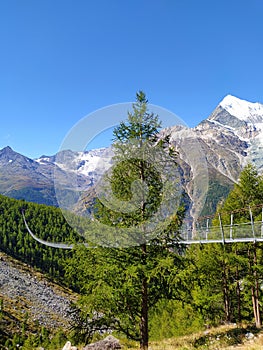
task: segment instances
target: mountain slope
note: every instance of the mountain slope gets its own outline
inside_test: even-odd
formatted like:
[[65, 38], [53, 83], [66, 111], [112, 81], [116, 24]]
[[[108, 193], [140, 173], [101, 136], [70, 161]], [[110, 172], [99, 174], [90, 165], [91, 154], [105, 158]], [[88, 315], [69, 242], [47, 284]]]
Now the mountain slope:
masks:
[[10, 147], [6, 147], [0, 151], [0, 193], [14, 198], [27, 200], [28, 199], [39, 203], [43, 203], [52, 205], [56, 204], [51, 178], [53, 173], [54, 165], [51, 164], [47, 167], [40, 166], [37, 162], [14, 151]]
[[69, 315], [71, 311], [71, 303], [76, 300], [76, 296], [70, 291], [64, 287], [59, 286], [49, 280], [40, 273], [27, 265], [20, 262], [1, 252], [0, 253], [0, 299], [2, 303], [0, 319], [0, 349], [7, 339], [13, 338], [14, 334], [21, 334], [22, 329], [26, 334], [40, 332], [41, 326], [53, 331], [60, 328], [69, 329]]
[[[14, 151], [8, 146], [0, 150], [0, 193], [16, 199], [22, 199], [42, 204], [57, 206], [58, 205], [54, 186], [54, 173], [56, 173], [57, 180], [65, 187], [65, 189], [74, 191], [72, 183], [72, 174], [75, 170], [74, 167], [70, 168], [63, 168], [63, 164], [56, 165], [56, 159], [63, 156], [65, 159], [67, 155], [71, 155], [71, 159], [77, 158], [77, 153], [69, 151], [65, 151], [55, 156], [48, 157], [44, 156], [36, 160], [31, 159]], [[87, 176], [80, 173], [78, 173], [78, 182], [83, 185], [87, 186], [91, 184], [91, 180], [87, 172]], [[80, 163], [83, 161], [80, 158]]]
[[[218, 105], [208, 118], [192, 129], [177, 125], [166, 129], [160, 133], [160, 137], [171, 134], [171, 145], [178, 151], [183, 175], [182, 181], [191, 200], [197, 202], [197, 208], [192, 208], [192, 214], [200, 215], [206, 197], [200, 198], [200, 191], [222, 186], [226, 189], [221, 192], [226, 194], [237, 180], [244, 165], [249, 162], [253, 162], [262, 173], [263, 169], [263, 105], [259, 103], [251, 103], [228, 94]], [[88, 203], [92, 203], [92, 197], [94, 193], [94, 185], [100, 177], [111, 165], [112, 149], [108, 148], [82, 152], [75, 152], [68, 150], [63, 151], [53, 156], [43, 156], [35, 160], [30, 159], [13, 151], [9, 146], [0, 151], [0, 193], [16, 198], [53, 205], [58, 205], [54, 183], [54, 178], [63, 198], [74, 198], [78, 192], [84, 191], [90, 199]], [[208, 178], [207, 185], [203, 179]], [[206, 196], [211, 198], [211, 192]], [[213, 209], [214, 211], [216, 203], [215, 199]]]
[[[165, 134], [171, 134], [171, 144], [178, 152], [180, 165], [184, 170], [184, 174], [188, 174], [186, 177], [186, 189], [192, 200], [191, 216], [196, 217], [206, 214], [212, 214], [216, 207], [218, 201], [225, 197], [233, 185], [238, 179], [240, 173], [245, 164], [251, 162], [255, 164], [261, 173], [263, 169], [263, 105], [258, 103], [253, 103], [238, 99], [228, 94], [219, 104], [209, 117], [192, 129], [181, 126], [177, 126], [167, 129]], [[200, 201], [200, 193], [207, 192]], [[202, 179], [207, 176], [208, 184]], [[218, 194], [215, 188], [220, 189]], [[213, 204], [211, 207], [211, 200]]]
[[[263, 159], [262, 155], [263, 143], [263, 104], [257, 103], [253, 103], [228, 95], [221, 101], [213, 113], [209, 117], [207, 121], [212, 123], [214, 127], [218, 127], [221, 132], [225, 134], [229, 132], [231, 136], [240, 142], [239, 149], [239, 153], [241, 153], [240, 161], [245, 163], [250, 162], [254, 162], [259, 170], [262, 171], [263, 167]], [[228, 148], [231, 152], [231, 147]]]

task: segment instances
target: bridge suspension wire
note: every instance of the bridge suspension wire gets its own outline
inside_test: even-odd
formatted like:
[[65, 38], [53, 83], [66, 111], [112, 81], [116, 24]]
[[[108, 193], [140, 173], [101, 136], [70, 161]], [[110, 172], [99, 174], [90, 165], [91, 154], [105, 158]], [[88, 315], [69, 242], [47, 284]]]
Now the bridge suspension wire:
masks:
[[[204, 216], [198, 218], [196, 227], [194, 230], [190, 224], [184, 223], [180, 230], [178, 243], [189, 245], [190, 244], [220, 243], [224, 244], [228, 243], [245, 242], [263, 242], [263, 204], [251, 206], [230, 211], [222, 211], [218, 213], [219, 225], [209, 225], [212, 218], [215, 218], [215, 215]], [[74, 244], [60, 243], [46, 241], [36, 236], [31, 230], [27, 222], [23, 210], [22, 213], [23, 219], [27, 230], [34, 240], [44, 245], [55, 248], [66, 249], [73, 249]], [[234, 224], [234, 213], [245, 212], [247, 210], [251, 221]], [[261, 208], [261, 221], [254, 221], [252, 210], [257, 208]], [[228, 215], [230, 220], [230, 224], [223, 224], [222, 215]], [[199, 223], [203, 220], [206, 219], [206, 223], [203, 227]], [[88, 243], [84, 243], [85, 247], [89, 247]]]
[[32, 232], [27, 223], [24, 213], [24, 211], [22, 211], [22, 216], [27, 230], [32, 237], [33, 239], [42, 244], [46, 246], [54, 248], [67, 249], [73, 249], [74, 245], [70, 244], [62, 243], [58, 243], [46, 241], [39, 238]]

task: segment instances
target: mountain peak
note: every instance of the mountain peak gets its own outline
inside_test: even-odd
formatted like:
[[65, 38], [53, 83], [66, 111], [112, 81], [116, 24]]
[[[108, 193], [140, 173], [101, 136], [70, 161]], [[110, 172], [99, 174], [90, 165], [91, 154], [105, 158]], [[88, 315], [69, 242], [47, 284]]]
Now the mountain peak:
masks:
[[257, 102], [255, 103], [244, 100], [236, 97], [232, 95], [227, 95], [219, 104], [220, 108], [221, 107], [228, 112], [228, 113], [237, 118], [244, 121], [254, 123], [258, 122], [262, 122], [263, 118], [263, 104]]
[[1, 154], [10, 154], [17, 153], [9, 146], [7, 146], [2, 149], [0, 151]]
[[13, 151], [11, 147], [9, 146], [7, 146], [3, 148], [2, 151]]

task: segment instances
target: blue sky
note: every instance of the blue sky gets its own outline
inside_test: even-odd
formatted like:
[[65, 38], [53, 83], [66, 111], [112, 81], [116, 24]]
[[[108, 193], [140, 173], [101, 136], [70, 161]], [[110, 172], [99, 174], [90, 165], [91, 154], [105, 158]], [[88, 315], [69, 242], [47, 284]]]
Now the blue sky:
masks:
[[[263, 102], [263, 0], [95, 0], [1, 0], [0, 5], [0, 115], [1, 119], [0, 138], [0, 148], [10, 145], [13, 149], [30, 157], [56, 153], [69, 130], [83, 117], [105, 106], [134, 100], [136, 91], [141, 90], [146, 92], [149, 102], [172, 111], [190, 126], [194, 126], [208, 116], [225, 95], [230, 94], [252, 101]], [[100, 123], [95, 118], [90, 123]]]

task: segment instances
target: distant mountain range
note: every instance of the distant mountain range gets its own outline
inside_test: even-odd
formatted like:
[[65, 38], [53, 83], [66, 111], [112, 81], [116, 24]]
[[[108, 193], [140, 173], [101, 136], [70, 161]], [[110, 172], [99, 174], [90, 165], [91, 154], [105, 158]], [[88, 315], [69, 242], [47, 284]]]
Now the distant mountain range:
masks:
[[31, 159], [12, 150], [11, 147], [8, 146], [0, 150], [0, 193], [13, 198], [26, 200], [42, 204], [58, 206], [54, 185], [54, 173], [66, 190], [71, 190], [72, 182], [72, 174], [77, 172], [78, 183], [86, 187], [91, 186], [96, 178], [97, 171], [96, 164], [102, 159], [103, 155], [108, 153], [107, 149], [96, 150], [87, 152], [83, 152], [63, 151], [56, 155], [52, 156], [42, 156], [38, 159]]
[[[225, 197], [233, 185], [238, 179], [241, 170], [248, 161], [254, 163], [261, 173], [263, 169], [263, 104], [250, 102], [228, 95], [222, 100], [209, 117], [192, 129], [178, 125], [167, 128], [160, 133], [160, 138], [170, 133], [170, 143], [178, 151], [183, 185], [191, 200], [196, 203], [191, 206], [192, 216], [208, 214], [213, 212], [218, 202]], [[94, 185], [104, 170], [110, 167], [112, 154], [112, 148], [105, 148], [83, 152], [63, 151], [56, 155], [50, 156], [42, 156], [38, 159], [31, 159], [16, 152], [7, 146], [0, 151], [0, 193], [10, 197], [56, 206], [58, 205], [54, 186], [54, 173], [59, 184], [67, 191], [74, 193], [75, 188], [72, 183], [72, 177], [77, 181], [78, 187], [91, 192]], [[207, 186], [207, 194], [202, 198], [200, 191]], [[92, 203], [92, 193], [90, 197]]]

